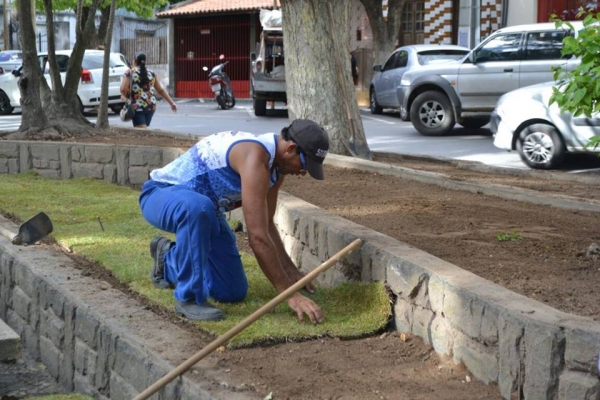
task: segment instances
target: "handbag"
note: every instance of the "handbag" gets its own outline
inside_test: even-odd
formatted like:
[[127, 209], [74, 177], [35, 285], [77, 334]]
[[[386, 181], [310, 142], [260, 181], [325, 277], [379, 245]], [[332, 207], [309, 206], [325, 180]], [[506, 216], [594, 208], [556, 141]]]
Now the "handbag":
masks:
[[131, 71], [130, 84], [130, 89], [128, 97], [125, 104], [121, 110], [120, 113], [120, 118], [122, 122], [130, 121], [134, 118], [135, 114], [135, 110], [131, 101], [131, 95], [133, 76], [133, 70], [129, 70]]

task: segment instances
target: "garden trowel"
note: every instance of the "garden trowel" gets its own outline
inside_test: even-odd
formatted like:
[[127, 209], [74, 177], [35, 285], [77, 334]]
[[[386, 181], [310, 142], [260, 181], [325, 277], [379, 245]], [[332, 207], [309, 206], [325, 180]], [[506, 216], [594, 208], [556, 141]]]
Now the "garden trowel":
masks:
[[16, 245], [27, 244], [33, 244], [49, 234], [53, 231], [53, 226], [51, 220], [44, 212], [41, 212], [28, 220], [22, 223], [19, 227], [18, 233], [16, 234], [0, 226], [0, 233], [12, 240], [12, 243]]

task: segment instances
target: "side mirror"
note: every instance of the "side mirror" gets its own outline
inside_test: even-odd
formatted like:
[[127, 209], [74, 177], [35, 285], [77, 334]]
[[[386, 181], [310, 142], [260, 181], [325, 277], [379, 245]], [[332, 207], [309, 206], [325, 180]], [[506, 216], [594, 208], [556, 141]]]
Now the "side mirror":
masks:
[[202, 67], [203, 71], [208, 71], [208, 67], [206, 66], [204, 66]]
[[252, 52], [250, 55], [250, 60], [253, 62], [255, 62], [257, 58], [257, 57], [256, 53]]
[[14, 69], [11, 73], [16, 77], [22, 76], [21, 75], [21, 68], [17, 69]]
[[374, 65], [373, 67], [373, 71], [377, 72], [381, 72], [382, 70], [382, 66], [380, 65]]

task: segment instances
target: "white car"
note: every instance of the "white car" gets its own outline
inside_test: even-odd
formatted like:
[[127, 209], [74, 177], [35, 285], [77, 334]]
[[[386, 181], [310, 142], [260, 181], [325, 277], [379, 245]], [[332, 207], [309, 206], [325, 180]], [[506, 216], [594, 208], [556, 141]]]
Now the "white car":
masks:
[[509, 92], [500, 98], [491, 117], [490, 128], [494, 136], [494, 145], [499, 148], [509, 150], [517, 150], [523, 162], [533, 169], [553, 169], [560, 165], [564, 158], [566, 152], [598, 152], [600, 149], [583, 149], [592, 136], [600, 135], [600, 115], [596, 114], [589, 118], [584, 115], [576, 117], [569, 113], [561, 113], [558, 105], [554, 103], [549, 107], [549, 100], [552, 94], [552, 89], [557, 83], [553, 81], [526, 87]]
[[[86, 108], [98, 107], [100, 103], [104, 50], [86, 50], [83, 57], [81, 77], [77, 93], [81, 113]], [[108, 105], [113, 112], [119, 113], [124, 104], [121, 100], [120, 86], [123, 75], [129, 67], [124, 56], [119, 53], [111, 53], [109, 63], [109, 86]], [[20, 74], [20, 69], [16, 69], [13, 73], [0, 76], [0, 115], [6, 115], [11, 114], [15, 107], [20, 106], [20, 92], [17, 84]], [[56, 52], [59, 71], [64, 82], [71, 50], [62, 50]], [[51, 87], [51, 78], [49, 74], [47, 53], [39, 53], [38, 55], [47, 84]]]

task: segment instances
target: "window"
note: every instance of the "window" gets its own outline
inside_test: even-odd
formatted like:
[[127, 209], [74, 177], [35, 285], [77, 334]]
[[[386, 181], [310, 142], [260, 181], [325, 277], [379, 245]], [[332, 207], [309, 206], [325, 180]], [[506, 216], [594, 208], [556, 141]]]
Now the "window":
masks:
[[[93, 54], [85, 53], [83, 59], [82, 64], [82, 68], [87, 70], [96, 69], [103, 69], [104, 55], [100, 53]], [[110, 53], [109, 66], [111, 68], [122, 66], [126, 65], [120, 54], [116, 53]]]
[[401, 51], [397, 52], [397, 56], [395, 64], [395, 68], [403, 68], [407, 66], [408, 58], [408, 52], [403, 50], [404, 51]]
[[417, 31], [424, 31], [425, 17], [425, 2], [422, 0], [410, 0], [405, 2], [402, 12], [402, 29], [404, 32]]
[[393, 53], [386, 62], [383, 68], [383, 72], [384, 71], [390, 70], [395, 68], [397, 56], [399, 56], [398, 55], [397, 51], [396, 53]]
[[417, 56], [419, 65], [424, 65], [438, 63], [443, 63], [451, 61], [456, 61], [461, 59], [465, 57], [469, 52], [465, 50], [428, 50], [419, 52]]
[[492, 38], [476, 51], [476, 58], [477, 62], [496, 61], [511, 61], [519, 59], [519, 51], [522, 35], [521, 33], [512, 33], [510, 34], [504, 34], [498, 35]]
[[536, 32], [527, 34], [527, 41], [524, 59], [527, 60], [555, 60], [561, 58], [561, 50], [563, 46], [562, 41], [565, 36], [565, 31], [553, 31], [551, 32]]
[[56, 55], [57, 62], [58, 66], [59, 72], [66, 72], [68, 68], [68, 65], [69, 57], [65, 55]]

